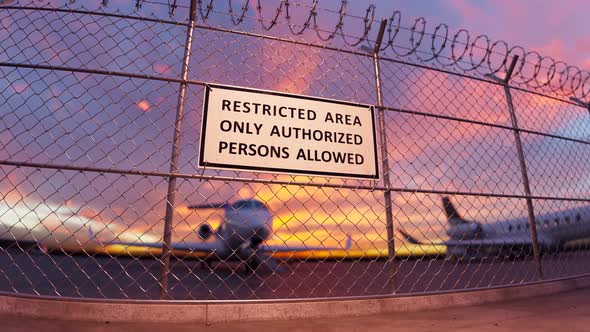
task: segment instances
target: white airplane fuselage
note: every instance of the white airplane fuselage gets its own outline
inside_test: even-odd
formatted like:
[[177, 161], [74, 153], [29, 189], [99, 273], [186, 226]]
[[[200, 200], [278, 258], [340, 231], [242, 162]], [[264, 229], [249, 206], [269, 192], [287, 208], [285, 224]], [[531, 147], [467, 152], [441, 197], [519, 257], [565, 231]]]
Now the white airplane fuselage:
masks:
[[210, 253], [206, 260], [239, 261], [245, 263], [246, 271], [253, 271], [261, 264], [272, 271], [281, 271], [272, 257], [276, 253], [288, 253], [316, 251], [334, 251], [349, 250], [353, 244], [349, 233], [344, 245], [331, 247], [323, 245], [312, 246], [304, 244], [295, 246], [286, 244], [272, 245], [264, 242], [273, 235], [273, 215], [265, 204], [255, 199], [248, 199], [229, 204], [225, 203], [200, 205], [189, 207], [194, 209], [207, 208], [222, 208], [224, 212], [224, 220], [216, 231], [212, 231], [208, 224], [202, 224], [199, 228], [198, 234], [204, 241], [212, 236], [215, 240], [204, 243], [177, 244], [176, 248], [180, 249], [184, 248], [195, 251], [206, 251]]
[[[467, 243], [473, 239], [473, 246], [447, 244], [447, 256], [462, 257], [471, 257], [482, 258], [501, 251], [518, 256], [523, 256], [531, 253], [532, 247], [532, 240], [528, 217], [514, 219], [489, 223], [481, 223], [473, 222], [454, 224], [450, 225], [447, 232], [451, 239]], [[590, 207], [580, 207], [535, 216], [535, 220], [539, 245], [542, 252], [561, 249], [567, 241], [590, 237]], [[494, 241], [495, 245], [483, 245], [476, 241], [487, 243]], [[520, 244], [512, 244], [516, 241]]]
[[225, 220], [214, 233], [216, 246], [213, 252], [216, 259], [225, 260], [233, 258], [245, 260], [251, 257], [255, 249], [272, 235], [272, 230], [273, 216], [266, 207], [252, 208], [246, 206], [236, 209], [229, 207], [224, 208]]

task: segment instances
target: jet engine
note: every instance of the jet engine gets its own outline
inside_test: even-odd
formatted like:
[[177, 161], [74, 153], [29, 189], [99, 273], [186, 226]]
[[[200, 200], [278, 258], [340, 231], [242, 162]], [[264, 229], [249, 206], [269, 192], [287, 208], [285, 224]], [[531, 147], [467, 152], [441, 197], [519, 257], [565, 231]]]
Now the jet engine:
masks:
[[213, 233], [213, 231], [210, 225], [206, 223], [204, 223], [199, 227], [198, 232], [199, 237], [204, 240], [208, 239]]
[[451, 238], [456, 239], [463, 239], [465, 240], [482, 238], [483, 234], [480, 224], [475, 222], [464, 222], [453, 226], [448, 230], [448, 234]]

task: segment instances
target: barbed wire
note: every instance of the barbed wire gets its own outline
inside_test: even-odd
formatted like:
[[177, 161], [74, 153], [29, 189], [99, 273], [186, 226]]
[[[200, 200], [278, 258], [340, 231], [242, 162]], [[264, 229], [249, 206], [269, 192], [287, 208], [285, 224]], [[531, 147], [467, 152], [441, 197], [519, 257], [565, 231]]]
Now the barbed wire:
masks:
[[[423, 63], [427, 63], [453, 71], [483, 74], [495, 74], [507, 71], [507, 67], [514, 56], [518, 56], [518, 61], [513, 74], [514, 83], [524, 85], [533, 89], [542, 89], [563, 97], [567, 96], [585, 99], [590, 98], [590, 72], [552, 57], [543, 55], [536, 51], [529, 51], [519, 45], [511, 46], [505, 41], [493, 39], [482, 33], [474, 37], [467, 29], [459, 29], [454, 32], [444, 23], [430, 26], [425, 18], [419, 17], [408, 23], [404, 23], [401, 11], [395, 10], [387, 19], [387, 28], [380, 51], [387, 51], [397, 58], [406, 59], [411, 58]], [[355, 47], [364, 42], [371, 43], [370, 34], [376, 31], [375, 22], [376, 7], [372, 4], [368, 6], [363, 15], [348, 12], [348, 0], [341, 0], [338, 10], [320, 8], [319, 0], [312, 0], [310, 5], [288, 0], [281, 0], [275, 5], [264, 4], [259, 0], [236, 1], [232, 0], [196, 0], [197, 15], [201, 23], [208, 24], [212, 13], [225, 14], [230, 18], [228, 23], [235, 27], [239, 26], [247, 19], [255, 19], [263, 30], [269, 31], [278, 26], [282, 17], [291, 34], [298, 36], [311, 31], [324, 43], [338, 38], [348, 47]], [[136, 11], [142, 8], [143, 3], [168, 7], [169, 16], [174, 16], [177, 8], [189, 9], [189, 2], [179, 3], [175, 1], [135, 0], [134, 7]], [[355, 36], [343, 32], [347, 21], [356, 29], [361, 32]], [[337, 15], [335, 22], [320, 22], [323, 12]], [[104, 8], [110, 5], [108, 1], [100, 0], [100, 6]], [[294, 7], [300, 8], [297, 16], [293, 14]], [[0, 5], [11, 5], [19, 2], [10, 1]], [[250, 10], [255, 11], [255, 16], [247, 15]], [[67, 5], [75, 4], [76, 0], [69, 0]], [[362, 21], [361, 25], [349, 19]]]
[[[396, 10], [387, 20], [387, 33], [380, 51], [392, 51], [397, 57], [404, 58], [415, 56], [420, 62], [435, 63], [446, 68], [452, 67], [462, 71], [494, 74], [507, 71], [510, 60], [515, 56], [520, 57], [513, 75], [518, 83], [527, 85], [534, 89], [547, 88], [552, 92], [562, 96], [570, 95], [579, 98], [587, 98], [590, 94], [590, 72], [551, 57], [542, 55], [536, 51], [528, 51], [519, 45], [511, 46], [505, 41], [492, 39], [483, 33], [473, 37], [467, 29], [460, 29], [453, 33], [447, 24], [443, 23], [429, 27], [425, 18], [421, 17], [417, 18], [410, 25], [404, 25], [401, 12]], [[365, 41], [369, 42], [369, 35], [374, 29], [376, 7], [372, 5], [367, 7], [364, 17], [347, 13], [347, 0], [341, 0], [339, 11], [319, 9], [319, 0], [314, 0], [310, 6], [296, 4], [300, 7], [307, 9], [308, 13], [301, 16], [305, 18], [296, 24], [289, 8], [295, 5], [290, 0], [281, 0], [277, 6], [266, 11], [270, 15], [268, 20], [264, 18], [262, 2], [256, 0], [256, 9], [259, 21], [264, 30], [269, 30], [276, 26], [280, 17], [284, 13], [287, 24], [292, 34], [300, 35], [312, 28], [320, 40], [329, 41], [339, 36], [347, 46], [354, 47]], [[359, 36], [354, 40], [349, 40], [343, 30], [346, 17], [362, 18], [364, 23]], [[337, 13], [338, 17], [332, 28], [320, 28], [318, 15], [322, 11]], [[247, 0], [241, 8], [240, 16], [235, 20], [233, 12], [233, 0], [228, 0], [229, 13], [233, 23], [236, 27], [244, 20], [251, 1]], [[205, 13], [202, 9], [204, 0], [197, 0], [202, 21], [207, 22], [209, 15], [215, 4], [215, 0], [208, 0]], [[408, 31], [408, 38], [404, 41], [400, 31]], [[271, 22], [266, 26], [264, 20]], [[326, 36], [323, 31], [329, 31]]]

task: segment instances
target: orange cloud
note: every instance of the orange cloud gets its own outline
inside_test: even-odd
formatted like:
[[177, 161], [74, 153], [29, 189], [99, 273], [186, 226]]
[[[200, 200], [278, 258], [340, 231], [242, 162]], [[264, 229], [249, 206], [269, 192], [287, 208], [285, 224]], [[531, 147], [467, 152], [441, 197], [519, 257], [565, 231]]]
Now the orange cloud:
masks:
[[314, 74], [319, 65], [319, 61], [311, 58], [302, 52], [292, 52], [297, 50], [296, 48], [301, 46], [282, 45], [273, 47], [263, 47], [261, 50], [263, 59], [268, 59], [262, 62], [262, 66], [269, 77], [275, 77], [276, 82], [272, 86], [272, 90], [296, 93], [305, 93], [310, 86], [314, 79]]
[[158, 62], [153, 65], [153, 67], [154, 71], [160, 74], [167, 74], [171, 72], [172, 71], [170, 66], [166, 64]]
[[144, 112], [148, 112], [151, 106], [149, 102], [145, 99], [140, 101], [136, 104], [138, 108]]
[[564, 59], [565, 49], [564, 42], [559, 39], [553, 39], [543, 45], [534, 48], [536, 51], [545, 56], [549, 56], [555, 59]]

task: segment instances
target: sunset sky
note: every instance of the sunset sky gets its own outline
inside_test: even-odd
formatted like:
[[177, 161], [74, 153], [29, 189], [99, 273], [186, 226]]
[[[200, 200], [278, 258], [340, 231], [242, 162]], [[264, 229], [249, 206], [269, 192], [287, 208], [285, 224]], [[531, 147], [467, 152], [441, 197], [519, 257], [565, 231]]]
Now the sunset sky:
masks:
[[[179, 84], [99, 75], [0, 67], [0, 108], [11, 110], [0, 116], [0, 159], [162, 172], [167, 172]], [[0, 238], [35, 238], [60, 244], [87, 246], [89, 225], [101, 240], [156, 241], [161, 237], [165, 204], [166, 178], [31, 169], [2, 166], [0, 173], [1, 213]], [[1, 62], [47, 64], [148, 74], [178, 78], [184, 39], [184, 27], [79, 15], [0, 10]], [[220, 211], [190, 211], [186, 205], [254, 197], [266, 203], [275, 214], [275, 244], [339, 245], [352, 233], [355, 250], [382, 253], [385, 246], [385, 212], [382, 192], [305, 186], [180, 179], [173, 238], [177, 241], [198, 241], [195, 230], [205, 219], [215, 228], [222, 219]], [[396, 188], [441, 190], [523, 195], [512, 131], [416, 115], [388, 112], [386, 116], [392, 184]], [[376, 105], [372, 58], [202, 29], [196, 29], [189, 79], [280, 91]], [[589, 6], [581, 1], [569, 1], [567, 6], [550, 1], [535, 2], [487, 1], [375, 1], [378, 19], [390, 17], [394, 9], [403, 11], [403, 26], [408, 27], [416, 16], [425, 16], [429, 33], [439, 23], [447, 23], [453, 31], [466, 27], [473, 37], [481, 34], [548, 55], [590, 71], [590, 22], [583, 17]], [[464, 118], [509, 126], [504, 91], [498, 86], [391, 62], [381, 62], [385, 106]], [[530, 134], [522, 134], [533, 194], [586, 197], [590, 191], [589, 151], [586, 145]], [[583, 109], [544, 97], [513, 92], [521, 127], [577, 139], [590, 139], [590, 120]], [[203, 89], [199, 84], [189, 86], [180, 161], [180, 173], [290, 181], [372, 186], [372, 181], [197, 169]], [[396, 224], [419, 238], [435, 240], [445, 237], [446, 222], [440, 208], [440, 194], [393, 193]], [[524, 216], [524, 200], [461, 196], [452, 199], [469, 219], [490, 222]], [[539, 213], [576, 206], [572, 203], [540, 202], [534, 209]], [[348, 12], [364, 17], [366, 4], [350, 0]], [[262, 31], [255, 19], [246, 19], [238, 28], [244, 31]], [[210, 25], [231, 26], [227, 15], [212, 16]], [[106, 11], [115, 8], [131, 11], [127, 1], [110, 1]], [[268, 34], [282, 36], [290, 34], [284, 22]], [[321, 38], [308, 30], [302, 38], [320, 44]], [[327, 0], [325, 9], [338, 10], [340, 2]], [[166, 17], [167, 8], [155, 6], [156, 16]], [[410, 248], [398, 239], [399, 250]], [[301, 22], [302, 12], [292, 14]], [[358, 28], [350, 33], [358, 38]]]

